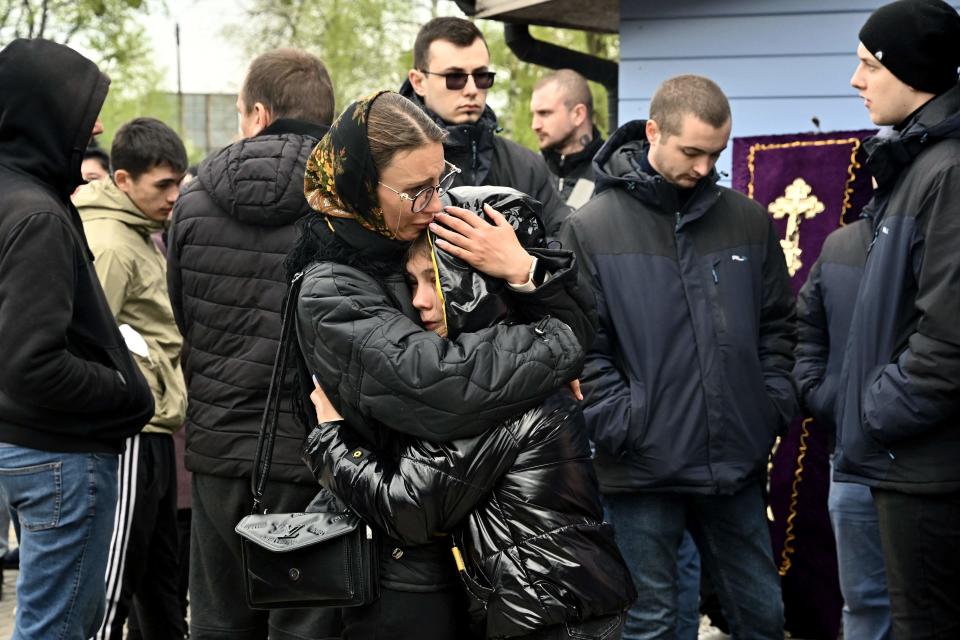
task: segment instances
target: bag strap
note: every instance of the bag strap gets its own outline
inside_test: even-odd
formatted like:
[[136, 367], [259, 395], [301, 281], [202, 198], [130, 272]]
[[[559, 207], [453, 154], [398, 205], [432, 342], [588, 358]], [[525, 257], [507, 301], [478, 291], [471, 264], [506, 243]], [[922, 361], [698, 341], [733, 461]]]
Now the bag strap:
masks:
[[275, 358], [267, 399], [263, 413], [251, 480], [251, 489], [253, 497], [252, 513], [259, 513], [269, 476], [280, 410], [281, 388], [283, 384], [289, 355], [298, 345], [295, 328], [296, 306], [302, 281], [303, 272], [299, 272], [292, 278], [282, 309], [280, 342]]

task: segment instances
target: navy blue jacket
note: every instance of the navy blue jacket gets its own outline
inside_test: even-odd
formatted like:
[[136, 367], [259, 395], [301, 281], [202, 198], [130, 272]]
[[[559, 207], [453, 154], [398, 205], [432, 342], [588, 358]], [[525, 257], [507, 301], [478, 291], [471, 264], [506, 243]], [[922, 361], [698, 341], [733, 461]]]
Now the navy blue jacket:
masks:
[[843, 381], [835, 458], [835, 478], [916, 494], [960, 491], [960, 87], [956, 87], [930, 101], [899, 133], [867, 140], [868, 167], [879, 183], [873, 206], [876, 212], [874, 234], [856, 302], [841, 377]]
[[565, 248], [573, 248], [593, 282], [601, 327], [586, 360], [583, 378], [586, 419], [597, 446], [596, 463], [602, 492], [649, 490], [707, 494], [732, 494], [763, 472], [773, 440], [796, 412], [796, 394], [791, 375], [796, 332], [794, 302], [783, 255], [769, 217], [758, 204], [739, 193], [715, 184], [715, 176], [703, 179], [681, 209], [676, 188], [657, 175], [642, 172], [639, 162], [647, 150], [643, 121], [634, 121], [617, 130], [594, 159], [599, 194], [568, 219], [561, 236]]
[[826, 239], [819, 255], [798, 295], [797, 308], [798, 338], [794, 376], [803, 405], [819, 426], [829, 429], [831, 444], [835, 434], [836, 406], [841, 370], [853, 308], [852, 301], [856, 299], [869, 244], [872, 238], [872, 225], [869, 219], [863, 219], [835, 230]]

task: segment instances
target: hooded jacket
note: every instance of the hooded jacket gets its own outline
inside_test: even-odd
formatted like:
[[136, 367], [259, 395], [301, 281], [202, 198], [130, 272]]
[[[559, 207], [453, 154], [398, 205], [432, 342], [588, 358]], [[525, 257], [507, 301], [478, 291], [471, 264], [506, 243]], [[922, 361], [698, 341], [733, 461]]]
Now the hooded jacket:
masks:
[[[562, 389], [540, 406], [512, 418], [476, 437], [445, 442], [432, 442], [406, 437], [395, 438], [393, 455], [379, 456], [348, 426], [324, 422], [309, 437], [303, 457], [321, 483], [368, 521], [407, 545], [428, 543], [450, 532], [467, 560], [461, 577], [477, 599], [484, 602], [483, 624], [488, 638], [514, 637], [566, 622], [582, 621], [622, 611], [636, 598], [632, 580], [617, 547], [609, 524], [604, 523], [591, 453], [580, 410], [568, 390]], [[438, 278], [448, 328], [474, 324], [463, 316], [479, 315], [482, 322], [490, 316], [484, 304], [464, 304], [462, 295], [452, 296], [448, 286], [459, 287], [470, 279], [459, 275], [449, 278], [449, 271], [473, 271], [442, 257], [433, 249], [433, 262], [442, 272]], [[550, 260], [550, 272], [564, 278], [570, 257]], [[474, 296], [491, 296], [489, 287], [472, 286]]]
[[820, 253], [798, 295], [797, 306], [798, 339], [796, 349], [796, 361], [793, 372], [802, 403], [810, 415], [829, 432], [828, 440], [833, 441], [836, 429], [836, 413], [838, 390], [841, 386], [840, 376], [853, 309], [850, 301], [856, 298], [869, 244], [872, 238], [872, 225], [868, 218], [859, 220], [835, 230], [827, 236]]
[[585, 180], [591, 184], [591, 190], [587, 197], [588, 199], [595, 189], [595, 177], [593, 167], [593, 158], [603, 145], [604, 141], [598, 129], [594, 126], [592, 139], [581, 151], [563, 156], [555, 150], [548, 149], [541, 152], [548, 167], [557, 182], [557, 187], [563, 201], [569, 203], [570, 197], [578, 181]]
[[[306, 158], [327, 127], [281, 118], [256, 136], [233, 143], [202, 162], [197, 178], [187, 185], [174, 206], [173, 223], [168, 239], [168, 284], [174, 315], [189, 349], [184, 364], [188, 387], [186, 467], [192, 471], [224, 477], [249, 477], [280, 334], [280, 313], [287, 286], [283, 260], [298, 236], [294, 222], [311, 211], [303, 198], [303, 176]], [[271, 478], [281, 481], [315, 483], [298, 457], [306, 431], [295, 422], [287, 393], [282, 400]]]
[[960, 208], [960, 87], [955, 87], [928, 102], [903, 128], [887, 137], [876, 137], [865, 143], [868, 154], [867, 166], [879, 185], [871, 206], [874, 211], [873, 234], [851, 322], [850, 336], [843, 364], [834, 478], [910, 493], [935, 493], [960, 491], [960, 400], [960, 259]]
[[587, 424], [597, 444], [596, 462], [601, 489], [606, 492], [656, 491], [730, 495], [760, 478], [775, 437], [783, 431], [797, 408], [791, 373], [796, 332], [794, 304], [783, 254], [769, 217], [760, 205], [739, 193], [715, 184], [717, 174], [701, 179], [682, 208], [674, 186], [640, 168], [648, 150], [643, 121], [633, 121], [615, 132], [594, 159], [598, 194], [569, 219], [562, 236], [563, 245], [575, 250], [593, 284], [601, 324], [582, 377]]
[[148, 349], [146, 356], [134, 354], [136, 361], [149, 384], [154, 398], [155, 414], [144, 428], [144, 432], [171, 433], [181, 428], [185, 416], [187, 399], [184, 379], [180, 366], [182, 338], [175, 324], [167, 290], [165, 258], [150, 235], [162, 229], [164, 223], [146, 218], [127, 195], [110, 180], [92, 182], [80, 188], [74, 197], [94, 259], [94, 265], [116, 323], [129, 325], [144, 338]]
[[527, 148], [497, 135], [500, 130], [494, 111], [487, 104], [477, 123], [459, 124], [449, 124], [429, 109], [414, 91], [408, 79], [398, 92], [419, 106], [442, 128], [449, 133], [443, 143], [445, 159], [461, 169], [454, 181], [454, 186], [506, 186], [532, 196], [543, 204], [543, 220], [548, 237], [557, 238], [562, 223], [571, 211], [554, 187], [555, 181], [541, 158]]
[[125, 438], [138, 432], [154, 413], [150, 390], [125, 345], [96, 276], [80, 219], [68, 197], [81, 182], [80, 164], [110, 83], [92, 62], [64, 46], [42, 40], [15, 40], [0, 53], [0, 214], [0, 351], [5, 359], [0, 371], [0, 442], [49, 451], [119, 453]]

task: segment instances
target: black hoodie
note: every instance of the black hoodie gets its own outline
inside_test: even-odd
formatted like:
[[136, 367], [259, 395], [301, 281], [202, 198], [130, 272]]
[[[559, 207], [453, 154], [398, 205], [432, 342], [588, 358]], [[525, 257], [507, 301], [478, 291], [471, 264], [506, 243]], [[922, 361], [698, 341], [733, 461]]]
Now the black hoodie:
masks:
[[0, 370], [0, 442], [49, 451], [82, 452], [118, 452], [127, 436], [137, 433], [154, 413], [151, 391], [125, 346], [94, 271], [79, 216], [68, 197], [82, 181], [80, 171], [83, 155], [110, 83], [91, 61], [64, 46], [42, 40], [16, 40], [0, 53], [0, 194], [0, 345], [5, 362]]

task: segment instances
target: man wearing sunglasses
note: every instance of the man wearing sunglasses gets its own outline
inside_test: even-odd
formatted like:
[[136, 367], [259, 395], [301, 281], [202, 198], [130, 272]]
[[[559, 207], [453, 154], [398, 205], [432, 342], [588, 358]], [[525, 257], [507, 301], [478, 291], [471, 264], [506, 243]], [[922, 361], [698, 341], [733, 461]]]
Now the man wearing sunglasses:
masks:
[[533, 152], [496, 134], [499, 128], [495, 114], [486, 104], [487, 92], [495, 82], [495, 73], [490, 68], [489, 52], [484, 37], [477, 27], [468, 20], [452, 17], [432, 19], [420, 29], [414, 46], [414, 68], [410, 70], [400, 93], [419, 105], [449, 132], [444, 144], [445, 158], [461, 169], [453, 177], [452, 186], [473, 185], [491, 185], [512, 187], [543, 202], [543, 219], [548, 237], [557, 237], [562, 221], [570, 211], [560, 197], [544, 161]]

